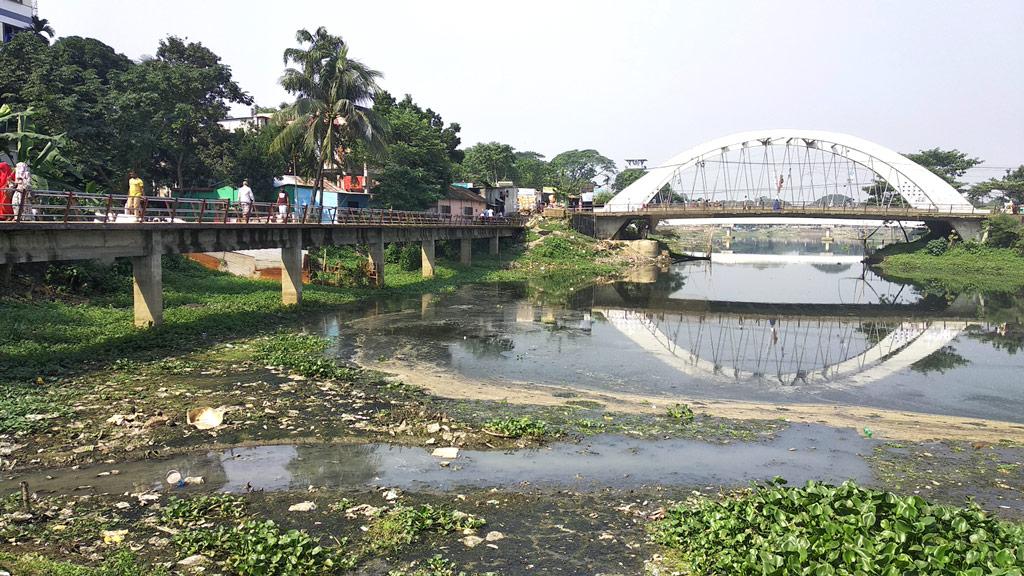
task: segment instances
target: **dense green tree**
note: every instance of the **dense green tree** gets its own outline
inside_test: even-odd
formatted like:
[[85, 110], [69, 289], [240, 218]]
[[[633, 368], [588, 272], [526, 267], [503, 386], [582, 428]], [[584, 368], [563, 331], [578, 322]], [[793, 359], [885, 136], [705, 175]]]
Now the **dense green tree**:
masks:
[[614, 162], [593, 149], [572, 150], [561, 153], [554, 157], [549, 164], [550, 176], [558, 189], [558, 193], [561, 198], [579, 194], [586, 184], [591, 182], [600, 174], [614, 172], [616, 167]]
[[116, 178], [127, 170], [124, 160], [128, 150], [137, 146], [133, 139], [124, 138], [112, 118], [118, 114], [110, 88], [111, 74], [124, 72], [132, 66], [132, 61], [96, 39], [77, 37], [63, 37], [50, 46], [42, 47], [34, 59], [32, 72], [22, 85], [20, 96], [34, 111], [33, 121], [39, 130], [53, 134], [66, 134], [66, 142], [63, 152], [68, 162], [77, 168], [59, 179], [74, 187], [85, 188], [88, 182], [95, 182], [108, 189], [112, 187]]
[[389, 126], [389, 140], [385, 150], [383, 162], [374, 169], [375, 178], [379, 183], [374, 190], [374, 202], [385, 207], [397, 209], [424, 209], [441, 197], [452, 179], [453, 165], [462, 159], [462, 151], [458, 150], [460, 125], [456, 123], [447, 126], [441, 116], [429, 108], [425, 110], [416, 104], [410, 95], [398, 102], [389, 94], [383, 91], [375, 100], [374, 109]]
[[273, 142], [282, 127], [274, 123], [265, 127], [249, 130], [239, 129], [232, 132], [223, 131], [214, 134], [216, 139], [205, 143], [198, 151], [199, 159], [214, 185], [229, 184], [237, 188], [243, 179], [248, 179], [258, 201], [271, 201], [275, 199], [273, 185], [273, 179], [287, 173], [287, 159], [283, 153], [272, 150]]
[[917, 153], [903, 154], [910, 160], [930, 170], [943, 179], [956, 189], [960, 190], [964, 188], [965, 184], [956, 180], [965, 174], [969, 169], [982, 163], [982, 159], [970, 157], [965, 153], [955, 149], [949, 150], [944, 150], [936, 148], [922, 150]]
[[[907, 153], [903, 156], [928, 169], [940, 177], [956, 189], [963, 191], [965, 184], [956, 180], [965, 174], [971, 168], [984, 162], [977, 158], [971, 158], [967, 154], [955, 149], [951, 150], [944, 150], [937, 148], [922, 150], [917, 153]], [[894, 187], [888, 184], [883, 180], [877, 179], [869, 186], [862, 188], [868, 197], [866, 203], [878, 205], [905, 206], [905, 201], [897, 192]]]
[[284, 54], [285, 63], [297, 66], [286, 68], [280, 84], [290, 93], [296, 95], [296, 101], [278, 114], [285, 126], [275, 141], [275, 151], [285, 151], [294, 146], [299, 145], [314, 162], [305, 169], [315, 177], [316, 203], [322, 203], [323, 176], [325, 166], [344, 166], [343, 151], [356, 142], [363, 143], [371, 154], [382, 154], [385, 146], [387, 126], [371, 105], [380, 90], [377, 83], [381, 73], [348, 56], [348, 48], [340, 37], [330, 35], [323, 26], [312, 33], [305, 29], [297, 31], [296, 40], [303, 47], [287, 49]]
[[613, 189], [616, 193], [620, 192], [648, 172], [644, 169], [638, 168], [628, 168], [617, 173], [614, 180]]
[[514, 158], [513, 172], [515, 181], [518, 186], [528, 188], [540, 189], [547, 184], [547, 175], [548, 167], [543, 155], [539, 153], [531, 151], [515, 151]]
[[967, 192], [972, 199], [979, 200], [991, 196], [999, 196], [994, 200], [998, 201], [1003, 198], [1008, 198], [1020, 203], [1024, 203], [1024, 164], [1013, 170], [1007, 170], [1005, 175], [999, 179], [993, 178], [983, 182], [973, 185]]
[[250, 105], [253, 101], [232, 78], [230, 67], [222, 63], [219, 57], [200, 43], [190, 42], [172, 36], [161, 41], [155, 58], [141, 62], [124, 72], [114, 73], [112, 97], [122, 118], [121, 128], [126, 124], [143, 129], [143, 145], [133, 159], [145, 168], [146, 152], [155, 155], [148, 174], [164, 181], [173, 180], [179, 189], [195, 183], [203, 176], [202, 164], [198, 158], [198, 148], [223, 136], [223, 129], [216, 123], [226, 117], [231, 103]]
[[496, 185], [498, 181], [513, 179], [516, 159], [514, 148], [509, 145], [496, 142], [476, 144], [466, 149], [459, 173], [460, 178], [478, 184]]

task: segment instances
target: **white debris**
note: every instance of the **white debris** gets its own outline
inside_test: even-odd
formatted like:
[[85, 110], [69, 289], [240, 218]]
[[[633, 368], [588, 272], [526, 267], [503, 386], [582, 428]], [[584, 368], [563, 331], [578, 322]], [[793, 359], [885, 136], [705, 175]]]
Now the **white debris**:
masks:
[[317, 507], [315, 503], [311, 501], [305, 501], [300, 503], [292, 505], [288, 508], [288, 512], [306, 512], [313, 511], [317, 509]]
[[459, 447], [444, 447], [440, 448], [433, 449], [432, 456], [440, 458], [449, 459], [454, 459], [458, 457], [459, 451]]

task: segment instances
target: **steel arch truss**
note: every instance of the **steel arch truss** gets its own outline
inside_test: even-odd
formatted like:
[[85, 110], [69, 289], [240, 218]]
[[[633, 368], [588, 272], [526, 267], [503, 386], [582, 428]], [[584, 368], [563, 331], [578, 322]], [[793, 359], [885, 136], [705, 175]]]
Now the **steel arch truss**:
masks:
[[722, 202], [780, 202], [805, 204], [836, 202], [858, 203], [868, 200], [882, 204], [901, 201], [913, 208], [948, 212], [971, 212], [973, 207], [965, 197], [941, 178], [895, 151], [869, 141], [841, 133], [791, 129], [744, 132], [713, 140], [689, 149], [650, 171], [611, 199], [605, 206], [604, 211], [619, 212], [639, 210], [651, 204], [676, 200]]

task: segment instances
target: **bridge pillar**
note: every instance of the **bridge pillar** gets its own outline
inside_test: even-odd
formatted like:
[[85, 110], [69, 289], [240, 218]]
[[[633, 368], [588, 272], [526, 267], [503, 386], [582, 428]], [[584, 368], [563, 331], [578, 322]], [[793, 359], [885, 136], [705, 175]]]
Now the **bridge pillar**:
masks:
[[949, 223], [957, 233], [960, 238], [964, 240], [970, 240], [978, 242], [983, 241], [983, 228], [982, 221], [963, 218], [950, 218]]
[[460, 264], [466, 266], [470, 266], [472, 262], [472, 239], [468, 238], [464, 238], [460, 240]]
[[162, 255], [160, 247], [160, 232], [155, 231], [150, 233], [147, 239], [150, 246], [146, 255], [131, 258], [133, 279], [134, 315], [134, 323], [136, 327], [144, 328], [162, 324], [163, 305], [162, 296]]
[[421, 261], [422, 277], [426, 278], [430, 278], [434, 276], [435, 246], [435, 239], [424, 239], [421, 244]]
[[303, 288], [302, 271], [302, 231], [298, 229], [288, 230], [287, 245], [281, 248], [281, 255], [282, 267], [281, 272], [282, 304], [287, 305], [301, 305]]
[[499, 255], [499, 236], [494, 236], [490, 238], [489, 254], [494, 255]]
[[370, 265], [375, 276], [374, 281], [374, 287], [383, 287], [384, 283], [384, 272], [385, 258], [384, 256], [385, 248], [383, 240], [383, 235], [377, 242], [371, 242], [369, 246], [369, 255]]

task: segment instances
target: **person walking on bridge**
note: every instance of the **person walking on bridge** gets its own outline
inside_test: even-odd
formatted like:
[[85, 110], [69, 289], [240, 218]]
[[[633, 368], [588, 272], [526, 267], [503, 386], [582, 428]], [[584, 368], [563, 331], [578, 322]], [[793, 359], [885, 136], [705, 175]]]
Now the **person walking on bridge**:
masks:
[[276, 204], [278, 212], [278, 218], [280, 222], [287, 222], [288, 216], [288, 209], [289, 205], [287, 193], [283, 190], [279, 192]]
[[244, 179], [241, 186], [238, 191], [238, 198], [242, 208], [242, 215], [244, 222], [248, 223], [250, 217], [254, 201], [254, 195], [252, 190], [249, 186], [248, 180]]
[[142, 218], [142, 199], [144, 192], [144, 181], [138, 177], [136, 171], [132, 170], [129, 172], [128, 191], [128, 198], [125, 207], [125, 213], [136, 217], [139, 222]]

